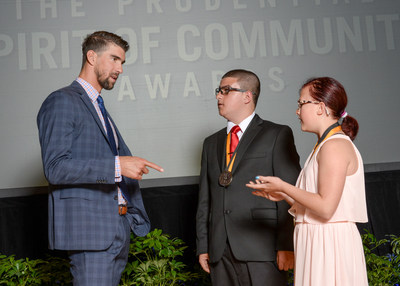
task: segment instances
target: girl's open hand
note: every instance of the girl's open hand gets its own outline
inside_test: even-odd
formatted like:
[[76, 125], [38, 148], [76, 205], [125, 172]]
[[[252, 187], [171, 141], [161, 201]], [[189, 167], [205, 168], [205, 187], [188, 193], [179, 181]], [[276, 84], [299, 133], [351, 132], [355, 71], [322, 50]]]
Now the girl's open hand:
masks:
[[252, 194], [256, 195], [257, 196], [263, 197], [273, 201], [280, 201], [286, 198], [284, 194], [280, 192], [280, 187], [283, 181], [280, 178], [276, 177], [271, 177], [257, 176], [255, 182], [251, 181], [247, 184], [245, 185], [248, 187], [253, 189]]

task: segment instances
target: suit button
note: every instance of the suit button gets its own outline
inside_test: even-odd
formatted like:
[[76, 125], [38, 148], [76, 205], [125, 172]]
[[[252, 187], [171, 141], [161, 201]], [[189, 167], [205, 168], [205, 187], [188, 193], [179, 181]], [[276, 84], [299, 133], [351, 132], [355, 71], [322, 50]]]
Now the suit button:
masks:
[[230, 214], [231, 212], [231, 210], [226, 210], [225, 209], [224, 214]]
[[114, 200], [117, 200], [118, 198], [118, 196], [116, 194], [114, 197]]

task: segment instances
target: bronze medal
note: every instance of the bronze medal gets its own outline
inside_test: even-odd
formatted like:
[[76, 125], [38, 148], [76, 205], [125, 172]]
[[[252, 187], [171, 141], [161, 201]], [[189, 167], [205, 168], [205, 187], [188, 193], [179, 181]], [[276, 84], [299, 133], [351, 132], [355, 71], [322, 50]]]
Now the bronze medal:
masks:
[[231, 172], [227, 170], [226, 170], [222, 172], [219, 177], [219, 183], [220, 185], [225, 187], [229, 186], [232, 181], [233, 177]]

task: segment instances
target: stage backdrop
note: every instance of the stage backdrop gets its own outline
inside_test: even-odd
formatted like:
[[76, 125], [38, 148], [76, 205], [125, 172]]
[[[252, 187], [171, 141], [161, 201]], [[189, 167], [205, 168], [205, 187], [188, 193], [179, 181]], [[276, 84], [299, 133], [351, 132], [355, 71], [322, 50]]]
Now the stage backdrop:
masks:
[[231, 69], [242, 68], [254, 71], [261, 79], [262, 89], [257, 112], [263, 118], [289, 125], [293, 129], [302, 164], [316, 141], [315, 135], [301, 133], [295, 113], [299, 87], [309, 77], [332, 76], [346, 87], [349, 97], [348, 113], [359, 121], [360, 131], [356, 142], [367, 164], [393, 163], [400, 162], [399, 142], [400, 18], [400, 0], [209, 0], [117, 0], [113, 1], [81, 0], [8, 0], [0, 2], [0, 192], [9, 189], [42, 186], [46, 184], [42, 169], [36, 122], [36, 116], [42, 102], [49, 93], [72, 82], [78, 74], [81, 66], [81, 43], [85, 35], [96, 30], [107, 30], [122, 35], [131, 45], [123, 72], [113, 90], [103, 92], [107, 107], [134, 154], [157, 163], [165, 168], [165, 173], [152, 172], [145, 177], [177, 185], [182, 178], [194, 178], [198, 177], [202, 144], [205, 137], [225, 126], [225, 120], [219, 117], [214, 92], [222, 74]]

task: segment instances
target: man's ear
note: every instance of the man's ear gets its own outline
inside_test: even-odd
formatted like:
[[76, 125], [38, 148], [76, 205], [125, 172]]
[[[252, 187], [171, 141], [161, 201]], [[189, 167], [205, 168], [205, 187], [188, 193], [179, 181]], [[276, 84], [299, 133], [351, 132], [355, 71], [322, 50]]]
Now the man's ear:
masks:
[[246, 91], [244, 94], [244, 102], [247, 104], [253, 101], [253, 95], [250, 91]]
[[90, 65], [94, 65], [97, 59], [97, 55], [93, 50], [89, 50], [87, 53], [87, 61]]

